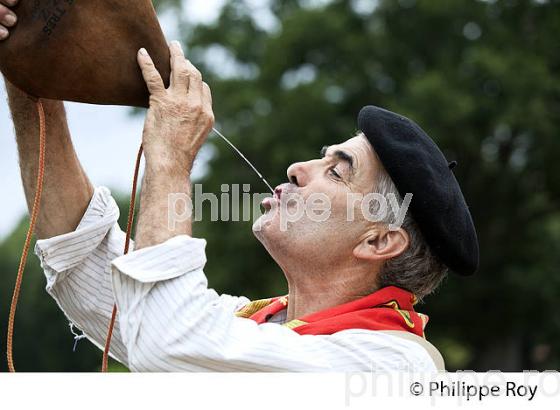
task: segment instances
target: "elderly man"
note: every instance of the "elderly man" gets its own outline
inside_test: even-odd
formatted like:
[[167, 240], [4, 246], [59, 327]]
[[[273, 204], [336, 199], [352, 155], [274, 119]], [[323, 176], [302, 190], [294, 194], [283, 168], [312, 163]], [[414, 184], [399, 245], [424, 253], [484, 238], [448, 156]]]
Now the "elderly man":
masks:
[[[250, 302], [247, 298], [220, 294], [209, 288], [203, 270], [205, 263], [205, 240], [192, 237], [191, 219], [184, 219], [172, 225], [168, 224], [168, 194], [192, 194], [189, 179], [193, 161], [213, 125], [211, 94], [198, 71], [184, 56], [179, 43], [170, 45], [172, 72], [170, 86], [166, 89], [146, 50], [138, 50], [138, 61], [151, 96], [142, 139], [146, 162], [134, 251], [122, 256], [124, 235], [117, 223], [119, 211], [107, 188], [94, 188], [81, 166], [72, 145], [62, 102], [45, 100], [48, 130], [47, 163], [41, 212], [38, 220], [36, 252], [47, 277], [47, 290], [74, 325], [99, 347], [103, 346], [113, 305], [119, 308], [110, 354], [133, 371], [431, 371], [444, 368], [440, 354], [423, 336], [428, 317], [414, 311], [414, 304], [438, 286], [449, 268], [465, 276], [474, 272], [478, 264], [478, 244], [470, 215], [450, 165], [433, 142], [413, 121], [374, 106], [364, 107], [358, 118], [359, 133], [346, 141], [323, 149], [321, 158], [291, 165], [287, 170], [288, 182], [276, 188], [274, 196], [263, 201], [265, 213], [254, 225], [254, 233], [286, 275], [289, 295]], [[29, 205], [34, 196], [38, 145], [35, 107], [26, 94], [6, 83], [15, 127], [24, 189]], [[395, 212], [388, 212], [381, 221], [364, 216], [360, 202], [347, 199], [365, 197], [373, 191], [385, 197], [393, 195], [400, 204], [407, 193], [412, 194], [409, 210], [399, 226]], [[329, 217], [319, 220], [306, 215], [282, 228], [282, 218], [292, 207], [284, 198], [296, 194], [304, 200], [320, 192], [329, 202]], [[0, 36], [7, 38], [12, 12], [0, 5]], [[347, 220], [350, 206], [354, 218]]]

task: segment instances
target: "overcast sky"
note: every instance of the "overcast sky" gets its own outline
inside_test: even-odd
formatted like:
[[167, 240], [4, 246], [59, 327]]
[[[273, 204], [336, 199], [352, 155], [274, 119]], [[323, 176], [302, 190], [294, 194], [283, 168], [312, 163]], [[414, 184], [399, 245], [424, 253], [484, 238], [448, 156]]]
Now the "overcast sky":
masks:
[[[130, 116], [130, 108], [71, 103], [66, 104], [69, 125], [77, 153], [92, 181], [96, 185], [103, 185], [127, 192], [130, 188], [135, 157], [140, 142], [143, 125], [143, 115]], [[4, 84], [0, 75], [0, 175], [3, 198], [0, 202], [0, 240], [10, 232], [27, 210], [25, 203], [17, 161], [17, 154], [12, 122], [7, 104]], [[190, 0], [185, 2], [186, 6], [185, 12], [189, 20], [207, 22], [216, 18], [224, 0]], [[174, 17], [170, 14], [159, 17], [168, 41], [176, 38], [176, 26]]]

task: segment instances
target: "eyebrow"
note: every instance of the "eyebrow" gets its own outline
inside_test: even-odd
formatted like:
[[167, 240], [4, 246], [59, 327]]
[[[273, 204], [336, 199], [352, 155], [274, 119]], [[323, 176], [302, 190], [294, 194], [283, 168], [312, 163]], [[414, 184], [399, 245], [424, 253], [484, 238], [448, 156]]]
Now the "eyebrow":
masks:
[[[340, 150], [335, 150], [332, 154], [332, 155], [340, 160], [347, 162], [350, 168], [352, 174], [354, 171], [354, 158], [348, 153], [344, 151]], [[329, 146], [324, 145], [326, 146], [323, 146], [320, 152], [321, 158], [323, 158], [327, 155], [327, 151], [329, 147]]]

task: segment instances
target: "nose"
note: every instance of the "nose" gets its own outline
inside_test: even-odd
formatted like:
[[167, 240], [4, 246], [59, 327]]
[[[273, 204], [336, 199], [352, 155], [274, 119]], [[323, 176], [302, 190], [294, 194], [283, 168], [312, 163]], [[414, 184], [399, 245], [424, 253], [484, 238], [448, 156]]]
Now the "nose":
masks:
[[289, 181], [299, 187], [304, 186], [308, 183], [309, 177], [309, 171], [307, 166], [305, 162], [298, 162], [289, 166], [287, 170], [287, 176]]

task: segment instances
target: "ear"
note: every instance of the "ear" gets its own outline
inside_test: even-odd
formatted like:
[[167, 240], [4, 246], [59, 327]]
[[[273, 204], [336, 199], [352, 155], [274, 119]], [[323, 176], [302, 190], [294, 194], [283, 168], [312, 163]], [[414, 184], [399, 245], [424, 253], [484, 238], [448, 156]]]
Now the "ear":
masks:
[[357, 259], [368, 260], [374, 262], [382, 262], [400, 255], [408, 248], [410, 241], [409, 235], [404, 229], [400, 228], [390, 231], [387, 227], [377, 226], [369, 231], [353, 250], [353, 254]]

